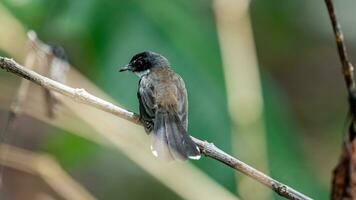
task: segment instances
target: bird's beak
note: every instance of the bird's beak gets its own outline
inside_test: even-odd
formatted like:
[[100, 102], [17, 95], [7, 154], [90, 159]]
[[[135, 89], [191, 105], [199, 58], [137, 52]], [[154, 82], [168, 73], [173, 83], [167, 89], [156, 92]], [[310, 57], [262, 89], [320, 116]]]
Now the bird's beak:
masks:
[[131, 68], [130, 64], [128, 64], [125, 66], [120, 68], [119, 71], [120, 72], [127, 71], [131, 70]]

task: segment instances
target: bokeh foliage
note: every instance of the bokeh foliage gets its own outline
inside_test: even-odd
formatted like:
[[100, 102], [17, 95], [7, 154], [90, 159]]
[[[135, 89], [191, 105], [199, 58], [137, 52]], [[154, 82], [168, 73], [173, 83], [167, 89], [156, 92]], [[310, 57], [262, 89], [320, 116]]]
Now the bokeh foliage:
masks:
[[[137, 0], [129, 1], [89, 0], [85, 1], [53, 0], [4, 0], [2, 1], [27, 28], [35, 30], [41, 38], [49, 43], [61, 44], [67, 51], [71, 63], [106, 92], [130, 110], [138, 112], [138, 103], [136, 99], [137, 79], [134, 75], [122, 74], [117, 73], [118, 67], [127, 63], [133, 54], [146, 50], [158, 51], [169, 59], [173, 67], [185, 79], [189, 97], [189, 130], [198, 137], [212, 142], [231, 154], [231, 123], [228, 115], [225, 85], [215, 22], [211, 1], [163, 0], [142, 1]], [[293, 61], [298, 56], [293, 54], [291, 60], [283, 56], [275, 56], [285, 50], [292, 51], [291, 46], [295, 45], [300, 49], [304, 43], [298, 44], [294, 37], [304, 38], [307, 42], [311, 40], [301, 29], [300, 20], [294, 18], [305, 5], [305, 1], [278, 2], [254, 1], [252, 5], [252, 19], [256, 37], [258, 53], [264, 53], [261, 69], [267, 133], [267, 143], [270, 174], [275, 178], [317, 199], [326, 199], [328, 195], [328, 183], [316, 172], [319, 166], [312, 166], [305, 154], [314, 152], [304, 149], [303, 142], [306, 137], [299, 126], [286, 93], [275, 79], [275, 74], [281, 73], [273, 63]], [[166, 189], [122, 155], [60, 130], [49, 129], [52, 133], [43, 144], [43, 149], [54, 155], [69, 172], [75, 176], [100, 199], [114, 199], [118, 197], [136, 199], [148, 196], [154, 198], [171, 199], [179, 197]], [[192, 162], [229, 190], [235, 192], [236, 184], [233, 170], [210, 159]], [[266, 51], [259, 48], [261, 42], [265, 48], [275, 46], [281, 49]], [[333, 127], [339, 127], [343, 120], [334, 121]]]

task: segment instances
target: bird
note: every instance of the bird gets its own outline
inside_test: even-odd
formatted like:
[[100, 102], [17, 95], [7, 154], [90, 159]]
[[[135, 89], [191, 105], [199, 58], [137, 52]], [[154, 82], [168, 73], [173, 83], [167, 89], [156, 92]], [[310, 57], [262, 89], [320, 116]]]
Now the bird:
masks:
[[152, 134], [151, 150], [154, 156], [160, 159], [170, 161], [175, 160], [200, 159], [201, 153], [198, 147], [189, 135], [187, 131], [188, 127], [188, 99], [184, 81], [178, 74], [173, 71], [167, 58], [157, 53], [150, 51], [144, 51], [133, 56], [129, 63], [120, 69], [119, 72], [129, 71], [135, 73], [139, 78], [137, 96], [139, 103], [140, 119], [147, 134]]

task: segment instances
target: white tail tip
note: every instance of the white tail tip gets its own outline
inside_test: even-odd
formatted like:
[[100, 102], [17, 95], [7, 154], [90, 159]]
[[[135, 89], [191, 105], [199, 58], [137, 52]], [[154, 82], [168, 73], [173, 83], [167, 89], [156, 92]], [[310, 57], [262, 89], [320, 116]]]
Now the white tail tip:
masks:
[[189, 156], [189, 159], [198, 160], [201, 158], [201, 155], [196, 155], [198, 156]]
[[150, 148], [152, 153], [155, 157], [158, 157], [158, 153], [157, 152], [153, 147], [151, 144]]

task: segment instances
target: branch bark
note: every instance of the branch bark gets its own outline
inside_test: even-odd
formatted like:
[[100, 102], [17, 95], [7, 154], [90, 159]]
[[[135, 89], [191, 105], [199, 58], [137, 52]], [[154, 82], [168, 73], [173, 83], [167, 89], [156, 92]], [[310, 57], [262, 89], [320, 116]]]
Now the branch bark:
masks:
[[[57, 92], [66, 96], [77, 102], [89, 105], [122, 118], [139, 125], [142, 125], [137, 114], [133, 113], [95, 96], [85, 91], [84, 89], [74, 88], [68, 86], [52, 80], [22, 66], [17, 63], [12, 59], [0, 57], [0, 68], [33, 82], [49, 90]], [[211, 143], [192, 137], [201, 150], [201, 151], [205, 156], [210, 157], [225, 164], [234, 169], [235, 169], [268, 187], [281, 196], [289, 199], [304, 200], [310, 200], [311, 198], [303, 194], [284, 184], [277, 181], [239, 160], [226, 153]]]
[[333, 29], [334, 33], [339, 56], [342, 66], [342, 70], [348, 94], [349, 106], [350, 114], [350, 118], [348, 122], [348, 132], [345, 136], [343, 143], [342, 150], [338, 163], [334, 169], [333, 172], [332, 182], [331, 199], [356, 199], [356, 89], [356, 85], [354, 75], [354, 67], [349, 60], [344, 40], [344, 36], [342, 31], [341, 26], [337, 19], [334, 7], [332, 0], [325, 0], [326, 5]]
[[354, 73], [353, 75], [354, 68], [352, 64], [349, 60], [344, 40], [344, 36], [342, 31], [341, 26], [337, 19], [335, 11], [332, 0], [325, 0], [329, 15], [332, 25], [338, 50], [339, 55], [342, 66], [343, 73], [347, 88], [348, 88], [349, 92], [354, 92], [355, 88], [355, 84]]

